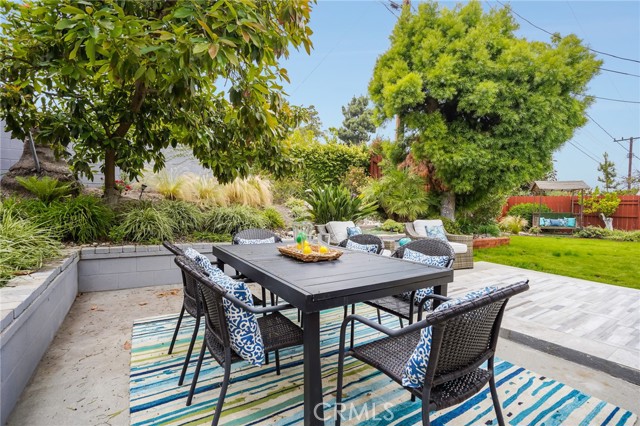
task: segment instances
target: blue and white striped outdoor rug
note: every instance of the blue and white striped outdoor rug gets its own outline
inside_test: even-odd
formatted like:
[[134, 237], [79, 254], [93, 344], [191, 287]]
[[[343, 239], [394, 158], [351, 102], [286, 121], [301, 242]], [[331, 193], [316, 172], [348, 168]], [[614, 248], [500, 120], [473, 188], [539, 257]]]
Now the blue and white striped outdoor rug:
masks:
[[[130, 384], [130, 412], [132, 425], [193, 425], [210, 423], [219, 392], [222, 370], [211, 358], [205, 359], [193, 403], [189, 408], [184, 405], [202, 340], [196, 343], [190, 368], [183, 386], [179, 387], [177, 383], [193, 327], [193, 318], [184, 319], [173, 355], [166, 355], [178, 315], [171, 315], [134, 321], [132, 337]], [[633, 425], [637, 416], [633, 413], [592, 397], [548, 377], [544, 377], [500, 359], [495, 366], [498, 391], [506, 424], [517, 425], [616, 426]], [[229, 426], [268, 425], [301, 425], [303, 412], [303, 376], [302, 347], [281, 351], [282, 375], [276, 376], [273, 363], [258, 369], [242, 361], [233, 365], [230, 385], [224, 405], [220, 425]], [[345, 425], [421, 425], [420, 401], [411, 402], [408, 393], [385, 375], [351, 358], [347, 358], [345, 369], [345, 402], [347, 406]], [[321, 313], [321, 335], [324, 402], [333, 404], [336, 379], [339, 332], [343, 310], [336, 309]], [[464, 403], [432, 414], [432, 425], [497, 425], [488, 387]], [[381, 337], [378, 333], [361, 326], [356, 328], [356, 340], [361, 343]], [[358, 313], [375, 319], [374, 309], [358, 305]], [[397, 318], [387, 315], [382, 318], [388, 326], [397, 327]], [[295, 309], [290, 314], [295, 321]]]

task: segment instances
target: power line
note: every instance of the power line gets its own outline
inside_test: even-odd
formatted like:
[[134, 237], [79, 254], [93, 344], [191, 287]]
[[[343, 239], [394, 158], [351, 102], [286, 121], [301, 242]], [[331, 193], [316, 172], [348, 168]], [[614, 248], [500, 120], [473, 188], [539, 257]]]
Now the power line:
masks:
[[611, 137], [612, 141], [616, 139], [605, 129], [594, 119], [587, 113], [584, 114], [593, 122], [610, 137]]
[[605, 68], [598, 68], [602, 71], [606, 71], [609, 72], [614, 73], [631, 76], [636, 77], [640, 77], [640, 75], [638, 74], [629, 73]]
[[[521, 19], [528, 23], [532, 26], [554, 37], [557, 33], [555, 34], [535, 24], [518, 13], [510, 7], [511, 12], [512, 12]], [[617, 55], [611, 54], [593, 49], [589, 47], [585, 47], [591, 51], [603, 55], [612, 57], [618, 59], [633, 62], [640, 63], [640, 60], [623, 57]], [[499, 0], [495, 1], [505, 7], [507, 6]]]
[[585, 155], [591, 159], [598, 164], [600, 164], [599, 160], [596, 159], [592, 156], [583, 150], [578, 146], [571, 141], [567, 141]]
[[591, 97], [596, 99], [612, 101], [617, 102], [625, 103], [640, 104], [640, 101], [624, 100], [604, 97], [594, 96], [596, 95], [584, 94], [576, 93], [575, 96]]
[[380, 0], [379, 3], [380, 3], [393, 15], [397, 18], [399, 18], [393, 10], [389, 7], [387, 5], [384, 0]]

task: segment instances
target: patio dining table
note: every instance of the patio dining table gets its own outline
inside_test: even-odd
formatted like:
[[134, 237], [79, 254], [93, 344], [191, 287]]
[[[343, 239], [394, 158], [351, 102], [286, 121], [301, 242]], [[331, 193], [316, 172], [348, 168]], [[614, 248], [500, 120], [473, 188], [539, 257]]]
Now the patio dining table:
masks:
[[324, 408], [328, 407], [323, 401], [320, 344], [320, 311], [432, 286], [436, 294], [447, 295], [447, 284], [453, 280], [453, 270], [445, 269], [362, 252], [343, 249], [343, 254], [338, 260], [307, 263], [281, 255], [276, 246], [281, 244], [235, 245], [224, 245], [214, 244], [212, 252], [222, 270], [226, 263], [302, 311], [304, 328], [304, 425], [324, 425]]

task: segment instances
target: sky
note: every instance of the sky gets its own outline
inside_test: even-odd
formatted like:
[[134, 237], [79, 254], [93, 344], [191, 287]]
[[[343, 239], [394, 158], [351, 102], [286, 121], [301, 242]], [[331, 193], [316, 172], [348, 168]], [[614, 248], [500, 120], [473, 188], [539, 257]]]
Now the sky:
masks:
[[[318, 0], [311, 14], [310, 26], [314, 32], [312, 39], [314, 46], [310, 56], [304, 51], [293, 50], [283, 65], [288, 70], [291, 84], [285, 86], [293, 104], [316, 107], [325, 129], [340, 126], [343, 119], [341, 108], [355, 96], [366, 95], [377, 57], [388, 49], [390, 35], [397, 19], [385, 6], [389, 1], [362, 0], [358, 1]], [[615, 165], [618, 177], [627, 176], [629, 141], [617, 143], [612, 139], [635, 137], [633, 169], [640, 170], [640, 77], [603, 71], [590, 82], [588, 93], [595, 96], [638, 102], [626, 103], [597, 99], [587, 112], [591, 117], [586, 125], [576, 131], [573, 138], [554, 154], [555, 166], [558, 180], [583, 180], [593, 187], [599, 185], [597, 168], [606, 151]], [[640, 1], [511, 1], [512, 10], [536, 25], [552, 33], [575, 34], [591, 49], [634, 60], [629, 61], [599, 54], [598, 58], [604, 61], [602, 68], [640, 75]], [[515, 15], [520, 27], [516, 34], [527, 39], [549, 42], [550, 36]], [[378, 131], [381, 136], [391, 137], [394, 129], [390, 125]], [[497, 1], [483, 1], [483, 8], [501, 7]], [[441, 6], [453, 8], [456, 2], [441, 2]]]

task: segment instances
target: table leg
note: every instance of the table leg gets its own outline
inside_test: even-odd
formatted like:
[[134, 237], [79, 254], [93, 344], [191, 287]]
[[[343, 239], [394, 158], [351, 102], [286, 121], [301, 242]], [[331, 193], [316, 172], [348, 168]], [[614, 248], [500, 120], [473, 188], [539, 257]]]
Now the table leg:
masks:
[[324, 413], [321, 370], [320, 351], [320, 315], [317, 311], [313, 313], [304, 313], [304, 426], [317, 426], [324, 425]]
[[448, 291], [448, 283], [445, 283], [445, 284], [434, 286], [434, 293], [438, 295], [445, 296], [446, 298]]

